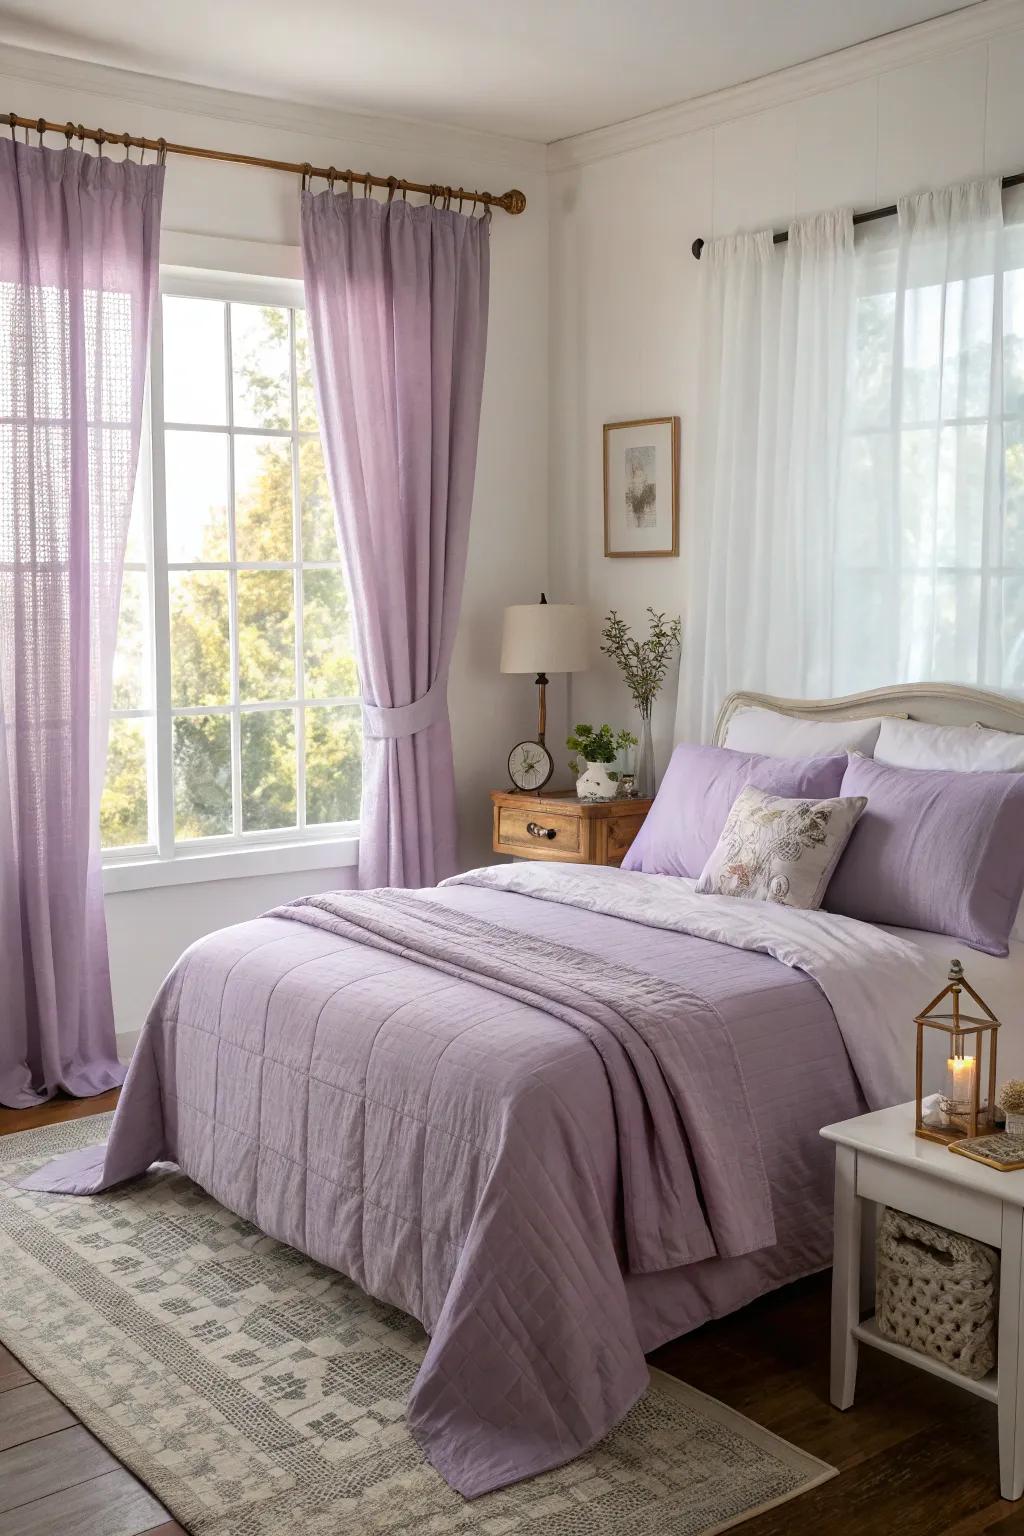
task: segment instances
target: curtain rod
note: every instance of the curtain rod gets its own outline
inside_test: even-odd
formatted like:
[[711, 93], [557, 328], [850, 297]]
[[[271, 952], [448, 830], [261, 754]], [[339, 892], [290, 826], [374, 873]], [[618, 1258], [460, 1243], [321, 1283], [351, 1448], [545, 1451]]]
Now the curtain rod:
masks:
[[314, 177], [324, 178], [332, 185], [338, 179], [349, 185], [357, 183], [367, 188], [378, 187], [389, 189], [389, 199], [397, 192], [413, 192], [428, 195], [432, 201], [442, 198], [445, 208], [454, 200], [490, 207], [498, 207], [515, 216], [525, 210], [527, 199], [520, 190], [512, 189], [499, 196], [486, 191], [475, 191], [435, 184], [424, 184], [349, 170], [339, 171], [333, 166], [325, 168], [299, 163], [196, 147], [167, 141], [162, 138], [155, 140], [123, 133], [112, 133], [102, 129], [86, 129], [81, 124], [52, 122], [42, 118], [34, 119], [18, 116], [12, 112], [6, 116], [13, 137], [16, 126], [38, 132], [41, 145], [44, 133], [61, 133], [69, 146], [73, 138], [97, 143], [101, 152], [104, 145], [123, 146], [127, 155], [129, 148], [156, 151], [161, 158], [171, 154], [277, 170], [302, 176], [304, 185]]
[[[855, 226], [881, 219], [896, 216], [899, 211], [896, 204], [852, 214], [852, 222]], [[1001, 183], [1003, 191], [1024, 184], [1024, 172], [1003, 176]], [[691, 249], [694, 258], [699, 260], [706, 241], [699, 236], [692, 244]], [[773, 233], [773, 243], [777, 245], [787, 243], [789, 238], [788, 229]]]

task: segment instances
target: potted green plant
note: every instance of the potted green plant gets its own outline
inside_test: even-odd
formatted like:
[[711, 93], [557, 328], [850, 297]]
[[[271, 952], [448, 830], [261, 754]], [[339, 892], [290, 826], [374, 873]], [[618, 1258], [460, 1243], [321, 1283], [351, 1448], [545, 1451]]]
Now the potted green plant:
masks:
[[[624, 729], [615, 733], [607, 723], [596, 729], [590, 724], [579, 723], [567, 738], [566, 745], [574, 755], [569, 764], [571, 771], [577, 775], [577, 794], [583, 800], [601, 800], [614, 798], [617, 792], [617, 775], [608, 773], [608, 765], [613, 764], [620, 753], [637, 744], [636, 736]], [[580, 772], [581, 760], [585, 771]]]
[[654, 758], [651, 725], [652, 707], [665, 679], [670, 662], [680, 646], [681, 622], [678, 617], [667, 621], [665, 614], [648, 607], [650, 634], [644, 641], [633, 638], [630, 626], [611, 609], [603, 627], [601, 651], [617, 664], [641, 715], [641, 737], [636, 772], [637, 792], [644, 797], [653, 796], [655, 788]]

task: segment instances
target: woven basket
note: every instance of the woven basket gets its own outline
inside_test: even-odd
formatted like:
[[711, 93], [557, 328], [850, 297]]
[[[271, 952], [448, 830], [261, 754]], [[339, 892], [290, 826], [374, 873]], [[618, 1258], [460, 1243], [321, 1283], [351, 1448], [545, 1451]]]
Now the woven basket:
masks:
[[896, 1342], [933, 1357], [960, 1374], [979, 1381], [995, 1366], [999, 1258], [996, 1250], [976, 1240], [889, 1208], [884, 1210], [877, 1235], [876, 1322], [879, 1332]]

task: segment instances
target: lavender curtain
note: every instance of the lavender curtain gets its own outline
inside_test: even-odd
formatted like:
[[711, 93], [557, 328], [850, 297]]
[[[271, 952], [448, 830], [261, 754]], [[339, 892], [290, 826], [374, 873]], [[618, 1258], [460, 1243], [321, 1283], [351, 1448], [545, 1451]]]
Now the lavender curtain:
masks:
[[351, 596], [364, 710], [363, 790], [359, 874], [361, 886], [419, 886], [433, 884], [456, 870], [456, 807], [446, 685], [458, 618], [467, 552], [486, 344], [489, 271], [489, 221], [399, 200], [386, 203], [329, 192], [302, 194], [302, 242], [307, 307], [322, 436]]
[[0, 1104], [22, 1108], [61, 1089], [84, 1097], [122, 1082], [116, 1055], [98, 843], [98, 827], [122, 566], [138, 453], [151, 309], [155, 291], [163, 169], [67, 151], [4, 142], [0, 148]]

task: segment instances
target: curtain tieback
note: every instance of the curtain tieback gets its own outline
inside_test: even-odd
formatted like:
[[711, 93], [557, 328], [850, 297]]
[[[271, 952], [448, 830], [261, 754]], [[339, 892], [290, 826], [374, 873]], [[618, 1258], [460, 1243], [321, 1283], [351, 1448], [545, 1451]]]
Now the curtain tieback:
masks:
[[393, 739], [411, 736], [430, 727], [446, 717], [447, 709], [447, 677], [439, 677], [422, 697], [404, 705], [390, 708], [364, 703], [362, 707], [364, 736], [374, 739]]

